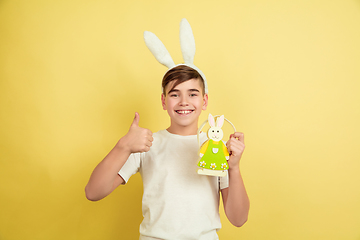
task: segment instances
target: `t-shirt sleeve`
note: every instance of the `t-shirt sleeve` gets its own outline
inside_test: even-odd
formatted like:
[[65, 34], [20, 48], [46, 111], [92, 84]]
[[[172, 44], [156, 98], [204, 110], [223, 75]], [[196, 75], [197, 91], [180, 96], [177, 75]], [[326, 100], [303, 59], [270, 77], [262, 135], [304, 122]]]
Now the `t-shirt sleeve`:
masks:
[[140, 166], [141, 154], [139, 153], [134, 153], [132, 154], [131, 154], [123, 166], [118, 173], [124, 180], [126, 184], [127, 183], [130, 177], [139, 171]]
[[227, 172], [226, 176], [222, 177], [219, 177], [219, 183], [220, 189], [224, 189], [228, 187], [229, 187], [229, 178], [227, 170], [225, 171]]

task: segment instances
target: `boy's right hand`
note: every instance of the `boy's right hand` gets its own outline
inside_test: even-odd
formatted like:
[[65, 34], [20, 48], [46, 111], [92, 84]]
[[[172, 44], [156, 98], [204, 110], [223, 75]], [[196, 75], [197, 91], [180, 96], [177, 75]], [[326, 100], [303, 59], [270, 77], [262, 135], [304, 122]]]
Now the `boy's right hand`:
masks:
[[120, 147], [124, 149], [130, 153], [146, 152], [149, 151], [153, 141], [152, 132], [148, 129], [143, 128], [139, 127], [139, 122], [140, 118], [139, 113], [135, 112], [135, 117], [132, 123], [128, 132], [124, 137], [119, 140], [118, 145]]

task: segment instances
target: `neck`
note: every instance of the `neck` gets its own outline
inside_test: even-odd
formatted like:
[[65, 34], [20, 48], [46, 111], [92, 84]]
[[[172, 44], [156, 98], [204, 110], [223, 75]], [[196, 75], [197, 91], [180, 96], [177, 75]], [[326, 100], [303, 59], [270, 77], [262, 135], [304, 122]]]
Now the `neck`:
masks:
[[196, 124], [194, 124], [190, 126], [183, 126], [179, 125], [171, 124], [169, 128], [167, 128], [167, 131], [173, 134], [184, 136], [193, 135], [197, 135], [197, 129], [198, 131], [197, 123], [196, 121]]

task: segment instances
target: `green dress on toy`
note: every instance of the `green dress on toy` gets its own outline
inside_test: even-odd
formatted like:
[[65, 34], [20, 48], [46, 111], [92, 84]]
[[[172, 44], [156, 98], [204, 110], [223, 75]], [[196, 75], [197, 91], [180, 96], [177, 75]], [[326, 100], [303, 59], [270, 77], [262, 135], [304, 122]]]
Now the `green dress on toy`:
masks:
[[229, 155], [228, 151], [223, 141], [215, 141], [211, 139], [210, 139], [203, 144], [200, 151], [200, 154], [203, 154], [198, 164], [198, 166], [204, 168], [212, 170], [227, 170], [228, 168], [227, 159]]
[[221, 128], [224, 122], [224, 117], [223, 115], [217, 118], [216, 123], [214, 118], [210, 113], [208, 119], [210, 127], [207, 133], [209, 139], [201, 146], [200, 151], [200, 159], [197, 166], [201, 168], [197, 172], [202, 175], [219, 176], [226, 176], [226, 171], [229, 167], [227, 161], [229, 158], [229, 153], [225, 144], [222, 140], [223, 136], [223, 132]]

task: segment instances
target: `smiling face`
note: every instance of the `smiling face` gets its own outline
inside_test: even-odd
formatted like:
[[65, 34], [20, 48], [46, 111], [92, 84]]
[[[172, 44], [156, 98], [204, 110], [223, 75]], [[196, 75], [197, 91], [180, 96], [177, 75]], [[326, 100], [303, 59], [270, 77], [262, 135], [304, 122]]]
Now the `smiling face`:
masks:
[[183, 82], [175, 87], [172, 87], [174, 83], [172, 82], [167, 85], [165, 89], [166, 95], [162, 94], [162, 105], [164, 110], [167, 110], [169, 116], [171, 120], [171, 125], [167, 130], [171, 133], [181, 135], [194, 135], [197, 133], [198, 123], [198, 119], [202, 111], [206, 109], [208, 102], [208, 98], [207, 94], [203, 94], [202, 86], [199, 79], [190, 79], [190, 80]]

